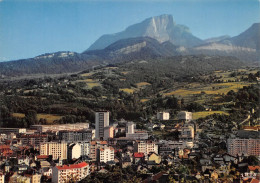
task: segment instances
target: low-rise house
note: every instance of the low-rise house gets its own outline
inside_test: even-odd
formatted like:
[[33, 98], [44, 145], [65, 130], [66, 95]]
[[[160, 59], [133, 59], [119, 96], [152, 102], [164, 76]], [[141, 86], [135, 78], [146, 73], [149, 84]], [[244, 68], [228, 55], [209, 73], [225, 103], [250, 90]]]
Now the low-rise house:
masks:
[[232, 162], [236, 164], [238, 163], [238, 158], [229, 154], [225, 153], [227, 154], [223, 154], [222, 156], [225, 162], [227, 163]]
[[214, 162], [220, 165], [226, 164], [224, 162], [224, 157], [223, 159], [222, 155], [218, 155], [220, 154], [216, 155], [213, 159]]
[[52, 155], [37, 155], [35, 159], [35, 160], [40, 161], [50, 161], [52, 159], [51, 156]]
[[28, 166], [29, 166], [29, 164], [30, 160], [28, 156], [19, 156], [18, 159], [18, 165], [20, 165], [24, 164]]
[[32, 178], [23, 176], [15, 174], [14, 175], [10, 177], [9, 182], [14, 183], [21, 183], [19, 182], [24, 183], [31, 183], [31, 179]]
[[52, 175], [52, 167], [43, 167], [45, 168], [42, 168], [38, 171], [44, 176], [51, 177]]
[[128, 156], [126, 156], [122, 158], [122, 167], [125, 168], [132, 165], [131, 158]]
[[134, 163], [136, 164], [144, 162], [145, 158], [145, 157], [144, 153], [141, 153], [135, 152], [133, 156], [134, 158]]
[[46, 161], [40, 161], [40, 164], [42, 168], [47, 168], [51, 167], [51, 166], [50, 162]]
[[161, 162], [161, 156], [155, 153], [150, 153], [148, 156], [148, 161], [153, 161], [157, 164], [160, 164]]
[[42, 175], [40, 174], [34, 174], [32, 175], [26, 174], [23, 176], [30, 178], [31, 182], [32, 183], [41, 183], [41, 179]]
[[20, 174], [21, 174], [27, 171], [30, 167], [28, 165], [22, 164], [21, 165], [17, 165], [15, 168], [16, 171]]

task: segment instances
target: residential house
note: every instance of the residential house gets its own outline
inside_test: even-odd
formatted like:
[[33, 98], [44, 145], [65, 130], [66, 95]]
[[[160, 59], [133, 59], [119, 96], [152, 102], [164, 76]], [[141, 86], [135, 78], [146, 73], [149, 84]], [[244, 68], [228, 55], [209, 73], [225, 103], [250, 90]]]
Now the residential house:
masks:
[[156, 164], [160, 164], [161, 162], [161, 156], [153, 152], [149, 154], [148, 157], [148, 161], [152, 161], [156, 163]]

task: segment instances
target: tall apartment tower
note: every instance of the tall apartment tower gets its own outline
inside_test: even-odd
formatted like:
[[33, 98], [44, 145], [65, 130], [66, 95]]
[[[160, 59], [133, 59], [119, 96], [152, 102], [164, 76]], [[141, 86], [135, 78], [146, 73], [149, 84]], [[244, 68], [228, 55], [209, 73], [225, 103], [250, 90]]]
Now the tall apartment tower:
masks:
[[95, 135], [96, 139], [104, 138], [104, 128], [108, 126], [109, 126], [109, 112], [107, 111], [99, 111], [95, 113]]

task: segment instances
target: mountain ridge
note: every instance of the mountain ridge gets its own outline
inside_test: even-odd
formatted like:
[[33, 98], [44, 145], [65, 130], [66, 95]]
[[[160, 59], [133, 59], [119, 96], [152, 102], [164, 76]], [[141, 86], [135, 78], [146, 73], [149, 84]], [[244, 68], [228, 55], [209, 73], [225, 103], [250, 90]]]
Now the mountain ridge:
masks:
[[103, 49], [109, 45], [121, 39], [139, 37], [150, 37], [155, 39], [161, 42], [169, 41], [176, 45], [181, 46], [192, 46], [197, 45], [203, 43], [202, 40], [192, 35], [188, 27], [183, 25], [179, 25], [174, 22], [172, 15], [165, 14], [163, 15], [148, 18], [141, 22], [136, 24], [134, 24], [128, 27], [123, 31], [116, 33], [103, 35], [92, 44], [87, 50]]

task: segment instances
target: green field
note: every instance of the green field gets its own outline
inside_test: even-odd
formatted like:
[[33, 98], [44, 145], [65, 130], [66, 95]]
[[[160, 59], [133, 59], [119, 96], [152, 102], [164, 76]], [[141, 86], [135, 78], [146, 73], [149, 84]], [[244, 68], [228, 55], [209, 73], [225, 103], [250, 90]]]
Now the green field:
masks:
[[[42, 119], [46, 119], [47, 123], [50, 124], [54, 122], [56, 120], [58, 120], [62, 118], [63, 116], [56, 115], [52, 114], [37, 114], [37, 118], [38, 120], [42, 118]], [[25, 116], [25, 114], [21, 113], [13, 113], [12, 116], [15, 117], [20, 118], [24, 118]]]
[[194, 120], [201, 118], [205, 118], [207, 116], [214, 114], [229, 115], [227, 112], [221, 111], [205, 111], [201, 112], [196, 112], [192, 113], [192, 116]]

